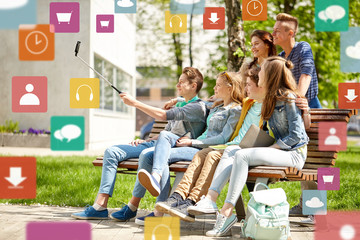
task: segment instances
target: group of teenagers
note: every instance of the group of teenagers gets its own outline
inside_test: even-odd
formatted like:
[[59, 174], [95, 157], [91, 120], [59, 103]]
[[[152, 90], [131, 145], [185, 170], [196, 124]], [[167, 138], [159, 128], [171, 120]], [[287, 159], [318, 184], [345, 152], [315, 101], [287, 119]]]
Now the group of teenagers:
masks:
[[[311, 125], [310, 108], [322, 108], [318, 99], [318, 82], [311, 47], [307, 42], [295, 42], [295, 36], [298, 30], [297, 18], [281, 12], [277, 17], [272, 34], [262, 30], [255, 30], [251, 35], [251, 50], [253, 54], [253, 61], [243, 64], [239, 72], [222, 72], [217, 77], [212, 101], [205, 102], [197, 96], [203, 85], [203, 76], [198, 69], [191, 67], [184, 68], [176, 86], [180, 98], [173, 99], [166, 103], [163, 109], [144, 104], [126, 93], [119, 94], [125, 104], [135, 107], [152, 117], [161, 120], [168, 120], [166, 127], [158, 136], [147, 140], [135, 140], [127, 145], [116, 145], [107, 149], [104, 154], [100, 188], [94, 205], [86, 208], [83, 212], [73, 213], [72, 217], [79, 219], [108, 219], [107, 203], [114, 190], [118, 163], [130, 158], [139, 158], [138, 172], [131, 200], [119, 211], [113, 212], [109, 217], [119, 221], [126, 221], [136, 217], [139, 204], [146, 191], [157, 198], [154, 211], [146, 216], [136, 218], [135, 222], [143, 226], [146, 217], [159, 217], [166, 213], [180, 218], [185, 221], [195, 221], [195, 216], [203, 214], [216, 214], [216, 223], [210, 231], [206, 232], [206, 236], [224, 236], [236, 222], [237, 218], [233, 211], [245, 185], [252, 191], [253, 185], [247, 183], [248, 171], [249, 167], [261, 165], [295, 167], [302, 170], [307, 156], [307, 144], [309, 140], [305, 130]], [[268, 147], [260, 147], [241, 149], [238, 145], [252, 124], [257, 125], [275, 139], [275, 143]], [[170, 185], [169, 164], [180, 161], [192, 161], [175, 190], [169, 197]], [[219, 212], [215, 202], [228, 181], [229, 184], [225, 202]], [[282, 46], [283, 51], [277, 56], [276, 45]], [[301, 203], [289, 211], [301, 211]], [[306, 189], [310, 186], [301, 186]]]

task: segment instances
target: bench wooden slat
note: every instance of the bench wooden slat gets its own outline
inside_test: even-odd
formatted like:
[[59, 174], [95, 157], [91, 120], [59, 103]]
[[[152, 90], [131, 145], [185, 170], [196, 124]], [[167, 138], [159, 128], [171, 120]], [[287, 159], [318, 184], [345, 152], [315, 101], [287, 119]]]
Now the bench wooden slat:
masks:
[[252, 169], [248, 171], [248, 176], [254, 177], [258, 177], [275, 178], [284, 178], [286, 175], [284, 171], [282, 170], [275, 170], [257, 169]]
[[308, 164], [322, 164], [330, 166], [334, 166], [335, 164], [335, 160], [330, 158], [307, 158], [305, 163]]
[[307, 156], [310, 157], [314, 157], [329, 158], [336, 159], [337, 157], [337, 153], [330, 151], [310, 151], [308, 150]]

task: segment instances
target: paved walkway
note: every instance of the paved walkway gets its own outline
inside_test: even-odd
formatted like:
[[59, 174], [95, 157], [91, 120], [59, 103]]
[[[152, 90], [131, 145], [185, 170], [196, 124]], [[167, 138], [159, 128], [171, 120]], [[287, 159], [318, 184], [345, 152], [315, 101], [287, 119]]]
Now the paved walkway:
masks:
[[[84, 208], [64, 207], [34, 206], [6, 205], [0, 203], [0, 240], [25, 240], [25, 227], [28, 222], [41, 221], [61, 221], [65, 222], [82, 221], [80, 220], [76, 220], [70, 217], [71, 213], [80, 211]], [[90, 220], [92, 228], [92, 240], [140, 240], [144, 239], [144, 228], [135, 224], [134, 220], [127, 222], [118, 222], [111, 220]], [[180, 239], [188, 240], [192, 239], [197, 240], [204, 239], [213, 239], [205, 236], [205, 232], [212, 228], [215, 221], [213, 216], [209, 216], [200, 218], [194, 223], [181, 222], [181, 234]], [[312, 230], [309, 228], [300, 228], [294, 225], [291, 225], [292, 240], [310, 240], [314, 239]], [[213, 238], [216, 239], [240, 239], [240, 226], [237, 222], [232, 229], [232, 236], [219, 238]], [[149, 213], [142, 210], [140, 210], [137, 216], [142, 216]], [[299, 218], [293, 218], [290, 220], [299, 220]], [[111, 209], [110, 212], [115, 211], [115, 209]]]

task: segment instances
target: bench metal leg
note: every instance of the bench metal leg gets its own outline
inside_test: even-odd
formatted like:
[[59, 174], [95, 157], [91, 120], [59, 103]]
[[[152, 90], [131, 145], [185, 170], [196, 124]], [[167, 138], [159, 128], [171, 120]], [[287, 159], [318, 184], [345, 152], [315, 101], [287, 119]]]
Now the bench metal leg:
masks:
[[238, 221], [242, 221], [240, 220], [245, 219], [246, 214], [245, 212], [245, 208], [242, 196], [241, 194], [240, 196], [236, 203], [235, 208], [237, 216]]
[[176, 176], [172, 187], [171, 190], [170, 195], [176, 190], [177, 186], [180, 182], [185, 173], [186, 172], [176, 172]]
[[[266, 185], [268, 185], [269, 178], [257, 178], [255, 183], [255, 187], [257, 183], [262, 183]], [[266, 188], [264, 186], [260, 185], [256, 190], [265, 190]]]

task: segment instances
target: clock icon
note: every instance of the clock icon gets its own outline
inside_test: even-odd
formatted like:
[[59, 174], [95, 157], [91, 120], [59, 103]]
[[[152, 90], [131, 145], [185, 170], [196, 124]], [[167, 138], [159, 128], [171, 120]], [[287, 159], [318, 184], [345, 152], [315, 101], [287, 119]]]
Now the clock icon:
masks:
[[263, 10], [263, 6], [261, 2], [258, 0], [251, 0], [247, 5], [247, 12], [252, 16], [257, 16], [261, 14]]
[[28, 51], [33, 54], [36, 55], [42, 54], [47, 48], [48, 46], [48, 39], [46, 35], [43, 32], [39, 31], [32, 31], [26, 36], [25, 41], [25, 46]]

